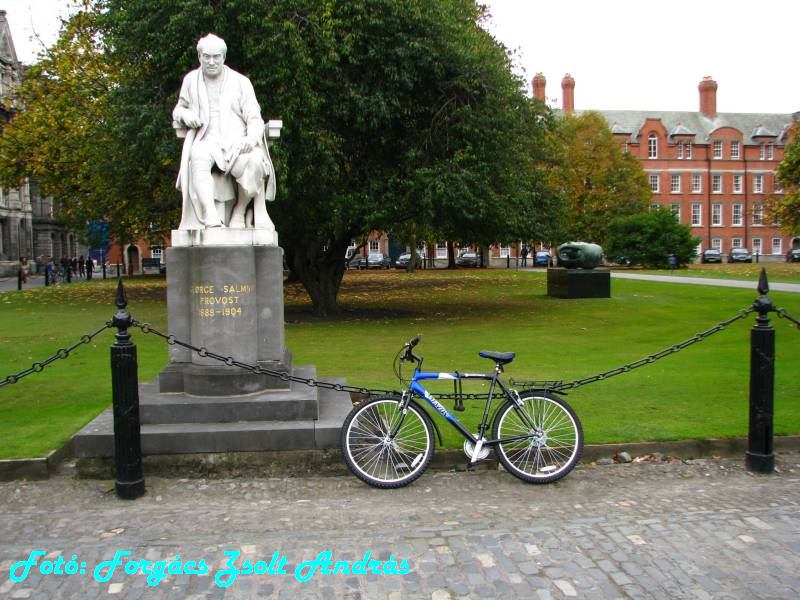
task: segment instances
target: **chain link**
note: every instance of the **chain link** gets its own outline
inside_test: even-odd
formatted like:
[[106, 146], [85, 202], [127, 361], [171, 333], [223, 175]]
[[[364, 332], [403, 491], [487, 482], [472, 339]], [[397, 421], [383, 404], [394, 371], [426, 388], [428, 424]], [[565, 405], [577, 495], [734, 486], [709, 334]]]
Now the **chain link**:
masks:
[[797, 319], [788, 314], [788, 312], [784, 309], [780, 308], [775, 310], [780, 318], [785, 319], [790, 321], [800, 330], [800, 320]]
[[732, 323], [740, 319], [744, 319], [756, 309], [751, 307], [740, 311], [737, 315], [719, 323], [704, 332], [699, 333], [684, 341], [656, 353], [608, 371], [585, 378], [559, 384], [547, 389], [555, 391], [562, 391], [569, 390], [607, 379], [620, 374], [629, 372], [640, 367], [654, 363], [661, 359], [681, 351], [723, 330]]
[[39, 373], [56, 360], [68, 358], [71, 352], [80, 346], [89, 343], [96, 336], [107, 329], [112, 328], [112, 322], [109, 321], [101, 328], [93, 333], [82, 336], [79, 341], [66, 348], [59, 349], [54, 355], [43, 361], [34, 362], [32, 366], [16, 374], [10, 375], [0, 381], [0, 388], [12, 384], [16, 383], [21, 379], [34, 372]]

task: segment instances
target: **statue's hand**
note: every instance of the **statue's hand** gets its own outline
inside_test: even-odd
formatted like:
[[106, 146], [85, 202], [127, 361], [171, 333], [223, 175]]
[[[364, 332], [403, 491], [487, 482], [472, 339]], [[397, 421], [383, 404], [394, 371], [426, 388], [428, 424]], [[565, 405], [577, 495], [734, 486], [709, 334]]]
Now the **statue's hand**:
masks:
[[194, 129], [202, 127], [203, 123], [199, 116], [193, 111], [185, 108], [181, 119], [188, 128]]

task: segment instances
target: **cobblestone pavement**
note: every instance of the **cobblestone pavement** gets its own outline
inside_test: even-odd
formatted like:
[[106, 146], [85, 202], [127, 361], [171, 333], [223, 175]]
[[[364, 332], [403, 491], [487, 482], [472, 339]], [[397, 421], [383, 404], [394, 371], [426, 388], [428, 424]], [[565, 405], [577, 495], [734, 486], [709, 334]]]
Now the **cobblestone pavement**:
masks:
[[[110, 481], [75, 480], [68, 471], [44, 482], [0, 484], [0, 598], [80, 597], [231, 598], [433, 598], [798, 598], [800, 590], [800, 454], [779, 455], [776, 475], [747, 474], [740, 459], [713, 459], [625, 465], [582, 465], [561, 482], [543, 486], [528, 485], [501, 471], [429, 472], [408, 488], [391, 491], [374, 490], [352, 477], [245, 479], [147, 479], [147, 496], [135, 501], [118, 501]], [[160, 581], [135, 572], [149, 561], [177, 565], [176, 556], [186, 569], [207, 567], [208, 574], [173, 574]], [[354, 572], [329, 574], [302, 564], [329, 550], [333, 561], [345, 561]], [[237, 569], [248, 559], [261, 574], [240, 574], [233, 581], [225, 563], [235, 550]], [[22, 579], [24, 568], [13, 566], [28, 557], [33, 549], [45, 551], [23, 581], [12, 582], [10, 574]], [[366, 552], [369, 567], [408, 573], [359, 573]], [[108, 565], [118, 549], [130, 552], [112, 572]], [[78, 569], [76, 574], [54, 575], [50, 569]]]

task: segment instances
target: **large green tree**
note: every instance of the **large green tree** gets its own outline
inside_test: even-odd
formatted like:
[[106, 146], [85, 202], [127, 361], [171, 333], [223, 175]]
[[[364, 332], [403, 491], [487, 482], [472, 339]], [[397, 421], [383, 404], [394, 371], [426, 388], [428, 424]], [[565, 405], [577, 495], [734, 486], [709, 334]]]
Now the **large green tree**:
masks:
[[675, 255], [678, 264], [686, 264], [696, 256], [696, 249], [701, 239], [693, 237], [689, 225], [681, 225], [669, 209], [660, 206], [644, 213], [614, 219], [609, 226], [609, 233], [604, 250], [606, 255], [613, 258], [624, 258], [631, 264], [641, 264], [647, 267], [655, 268], [667, 266], [669, 254]]
[[560, 159], [551, 172], [550, 183], [563, 196], [568, 216], [563, 234], [565, 241], [584, 241], [604, 244], [607, 238], [611, 221], [616, 218], [645, 212], [650, 204], [651, 194], [647, 177], [637, 159], [623, 151], [613, 136], [604, 118], [594, 111], [577, 115], [568, 115], [563, 118], [552, 142], [553, 151], [560, 154]]
[[774, 195], [766, 202], [770, 218], [778, 222], [784, 232], [790, 235], [800, 233], [800, 139], [796, 123], [792, 132], [791, 141], [785, 146], [783, 159], [776, 172], [776, 176], [781, 186], [785, 190], [785, 195]]

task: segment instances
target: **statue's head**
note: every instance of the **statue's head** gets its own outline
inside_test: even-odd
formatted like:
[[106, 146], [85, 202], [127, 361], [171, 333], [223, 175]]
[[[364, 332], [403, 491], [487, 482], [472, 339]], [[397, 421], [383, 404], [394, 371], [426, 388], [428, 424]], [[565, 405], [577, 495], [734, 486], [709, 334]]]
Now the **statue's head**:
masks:
[[199, 40], [197, 46], [198, 57], [203, 73], [206, 77], [213, 78], [218, 76], [222, 73], [227, 51], [227, 47], [223, 39], [215, 35], [210, 33]]

